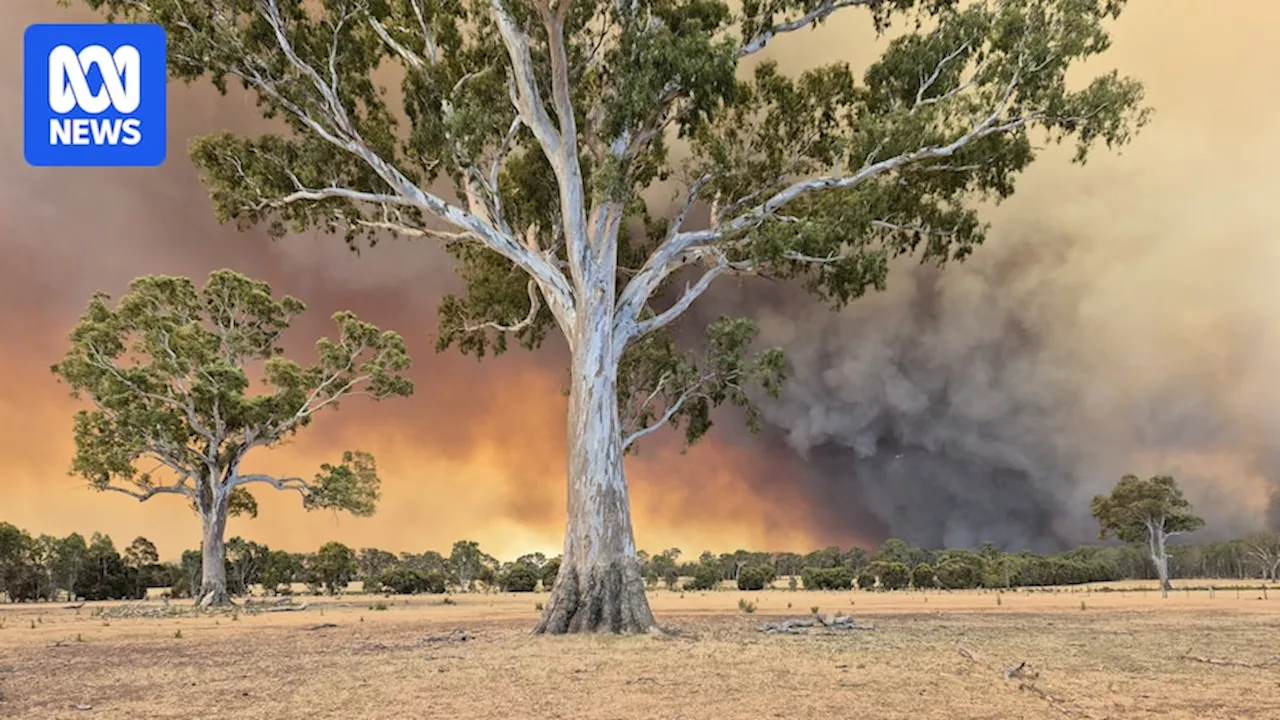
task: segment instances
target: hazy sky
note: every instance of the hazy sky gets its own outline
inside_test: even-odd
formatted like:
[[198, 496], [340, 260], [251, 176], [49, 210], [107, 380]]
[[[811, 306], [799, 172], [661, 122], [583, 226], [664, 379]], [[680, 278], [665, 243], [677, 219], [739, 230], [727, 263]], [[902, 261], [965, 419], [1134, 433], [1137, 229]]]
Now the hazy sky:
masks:
[[[1273, 276], [1280, 265], [1280, 102], [1273, 91], [1280, 53], [1271, 35], [1280, 24], [1280, 4], [1266, 0], [1135, 0], [1115, 28], [1115, 48], [1090, 70], [1115, 67], [1146, 82], [1155, 120], [1121, 156], [1100, 153], [1083, 169], [1049, 153], [1025, 178], [1015, 199], [987, 216], [996, 224], [989, 245], [942, 286], [952, 309], [948, 328], [923, 345], [937, 363], [960, 362], [993, 326], [979, 318], [997, 316], [1035, 325], [1034, 351], [1019, 354], [1022, 369], [964, 400], [964, 415], [1027, 426], [1027, 407], [1035, 406], [1027, 452], [1055, 456], [1051, 475], [1012, 490], [1048, 494], [1045, 507], [1076, 505], [1123, 473], [1186, 472], [1193, 498], [1233, 527], [1259, 524], [1280, 462], [1272, 447], [1280, 429], [1280, 388], [1271, 377], [1280, 363], [1280, 290]], [[387, 243], [357, 259], [331, 238], [304, 236], [276, 243], [217, 224], [184, 150], [190, 137], [218, 130], [260, 128], [251, 104], [201, 88], [170, 87], [170, 160], [159, 169], [30, 169], [22, 159], [20, 102], [0, 110], [6, 144], [0, 145], [0, 261], [1, 345], [0, 440], [8, 470], [0, 479], [0, 518], [41, 533], [104, 531], [123, 543], [139, 533], [153, 539], [167, 557], [198, 543], [198, 520], [176, 499], [146, 502], [91, 492], [67, 473], [73, 402], [47, 369], [65, 350], [64, 337], [92, 292], [121, 293], [131, 277], [158, 272], [203, 276], [216, 267], [235, 267], [307, 301], [311, 310], [292, 332], [292, 346], [305, 352], [335, 310], [347, 308], [405, 335], [415, 356], [416, 397], [376, 406], [353, 401], [303, 434], [294, 445], [258, 457], [256, 469], [307, 474], [343, 446], [374, 451], [384, 475], [384, 504], [371, 520], [303, 512], [294, 497], [259, 491], [260, 518], [232, 521], [230, 532], [293, 550], [309, 550], [329, 539], [396, 550], [445, 549], [455, 539], [474, 538], [496, 555], [559, 548], [564, 498], [563, 357], [557, 347], [482, 362], [432, 351], [435, 302], [454, 286], [444, 255], [427, 244]], [[788, 344], [796, 360], [797, 381], [767, 415], [778, 428], [757, 439], [720, 429], [688, 454], [654, 444], [630, 465], [639, 545], [649, 548], [782, 548], [876, 540], [904, 525], [900, 496], [861, 480], [856, 498], [840, 494], [839, 475], [814, 449], [856, 446], [866, 408], [887, 404], [867, 381], [901, 343], [886, 335], [857, 331], [897, 313], [921, 282], [911, 275], [880, 297], [840, 315], [795, 311], [792, 297], [749, 306], [763, 317], [767, 340]], [[775, 55], [788, 66], [847, 57], [861, 63], [877, 52], [856, 11], [852, 20], [779, 44]], [[93, 19], [47, 0], [6, 0], [0, 15], [9, 37], [0, 71], [0, 95], [18, 99], [21, 91], [21, 32], [28, 23]], [[945, 439], [983, 457], [1025, 439], [997, 431], [985, 450], [974, 450], [974, 437]], [[1074, 537], [1086, 532], [1076, 512], [1054, 519], [1056, 533]], [[900, 433], [901, 438], [937, 436], [944, 423]], [[865, 506], [863, 512], [832, 510], [833, 499]], [[715, 301], [743, 305], [731, 287]]]

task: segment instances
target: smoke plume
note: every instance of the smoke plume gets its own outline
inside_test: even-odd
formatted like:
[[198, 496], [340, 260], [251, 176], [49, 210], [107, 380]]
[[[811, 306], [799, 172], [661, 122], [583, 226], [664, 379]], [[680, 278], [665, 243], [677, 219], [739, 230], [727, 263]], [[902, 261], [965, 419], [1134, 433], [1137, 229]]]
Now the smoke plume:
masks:
[[[1069, 167], [1063, 153], [1051, 151], [1025, 176], [1013, 201], [986, 214], [994, 230], [970, 262], [940, 271], [903, 261], [892, 271], [888, 289], [835, 314], [782, 285], [724, 284], [699, 313], [742, 312], [759, 318], [763, 343], [785, 346], [793, 369], [782, 399], [765, 403], [766, 432], [750, 437], [727, 419], [686, 456], [671, 437], [657, 436], [629, 466], [639, 543], [643, 547], [798, 549], [900, 537], [922, 544], [970, 545], [988, 538], [1012, 549], [1049, 549], [1093, 537], [1087, 501], [1125, 474], [1175, 473], [1209, 522], [1203, 536], [1233, 536], [1280, 520], [1280, 503], [1268, 504], [1280, 480], [1280, 282], [1280, 203], [1280, 102], [1270, 90], [1280, 58], [1271, 30], [1280, 25], [1280, 5], [1267, 0], [1222, 3], [1165, 0], [1131, 4], [1115, 31], [1115, 47], [1087, 71], [1117, 69], [1147, 82], [1155, 121], [1122, 156], [1102, 152], [1084, 168]], [[74, 403], [46, 370], [65, 350], [64, 336], [93, 291], [122, 292], [130, 278], [155, 271], [200, 276], [230, 266], [307, 300], [312, 310], [293, 335], [299, 353], [328, 328], [327, 315], [346, 308], [407, 336], [419, 390], [412, 400], [376, 406], [352, 403], [255, 467], [266, 472], [309, 473], [344, 446], [374, 451], [385, 479], [382, 509], [370, 520], [301, 513], [294, 498], [263, 493], [261, 519], [234, 521], [231, 532], [292, 550], [312, 550], [327, 539], [415, 552], [471, 537], [498, 555], [557, 550], [565, 512], [563, 358], [559, 345], [483, 362], [431, 352], [434, 309], [442, 293], [457, 289], [445, 255], [429, 245], [388, 243], [355, 259], [333, 239], [298, 237], [276, 243], [217, 224], [184, 147], [192, 136], [216, 131], [259, 132], [264, 128], [250, 100], [176, 85], [170, 87], [170, 160], [157, 170], [29, 169], [20, 157], [20, 104], [0, 109], [0, 167], [0, 329], [7, 341], [0, 347], [0, 441], [7, 467], [0, 479], [0, 517], [38, 532], [107, 531], [122, 542], [144, 533], [169, 557], [198, 541], [198, 524], [182, 505], [97, 495], [66, 476]], [[865, 63], [879, 51], [861, 12], [780, 43], [772, 51], [785, 70], [836, 60]], [[7, 0], [0, 16], [11, 41], [0, 54], [0, 96], [20, 98], [21, 30], [27, 23], [94, 21], [91, 13], [56, 9], [46, 0]]]

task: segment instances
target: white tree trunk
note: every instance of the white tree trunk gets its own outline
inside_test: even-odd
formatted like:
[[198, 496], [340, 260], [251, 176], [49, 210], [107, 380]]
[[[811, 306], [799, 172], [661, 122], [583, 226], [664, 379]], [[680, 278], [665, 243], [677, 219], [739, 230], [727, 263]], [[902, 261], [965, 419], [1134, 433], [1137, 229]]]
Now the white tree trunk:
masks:
[[228, 503], [226, 498], [218, 498], [215, 493], [215, 499], [202, 512], [203, 527], [202, 546], [202, 577], [199, 593], [196, 599], [197, 605], [203, 608], [230, 604], [226, 583], [224, 537], [228, 513]]
[[1165, 546], [1165, 536], [1162, 528], [1157, 527], [1153, 530], [1152, 547], [1152, 558], [1156, 566], [1163, 598], [1167, 598], [1171, 585], [1169, 580], [1168, 563], [1168, 558]]
[[568, 419], [568, 516], [563, 559], [537, 632], [553, 634], [592, 632], [649, 632], [656, 627], [648, 604], [636, 552], [623, 459], [623, 451], [616, 393], [617, 366], [614, 360], [611, 293], [600, 296], [587, 298], [580, 307], [575, 330]]

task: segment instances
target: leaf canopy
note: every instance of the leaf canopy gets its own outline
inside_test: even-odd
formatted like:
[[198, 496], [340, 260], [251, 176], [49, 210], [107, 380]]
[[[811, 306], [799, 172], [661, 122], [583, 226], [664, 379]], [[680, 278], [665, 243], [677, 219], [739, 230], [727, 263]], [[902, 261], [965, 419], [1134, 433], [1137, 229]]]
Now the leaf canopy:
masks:
[[[1072, 142], [1081, 163], [1094, 145], [1121, 146], [1149, 117], [1140, 83], [1111, 71], [1084, 83], [1068, 82], [1069, 72], [1110, 46], [1105, 24], [1121, 14], [1121, 0], [630, 0], [84, 0], [114, 18], [159, 22], [168, 32], [170, 74], [187, 82], [206, 77], [221, 89], [236, 81], [252, 92], [265, 116], [283, 119], [289, 131], [248, 138], [222, 132], [191, 143], [220, 219], [264, 226], [274, 235], [313, 229], [341, 234], [356, 249], [388, 234], [445, 243], [468, 290], [440, 304], [440, 346], [479, 356], [507, 351], [509, 335], [525, 348], [536, 348], [556, 325], [573, 345], [581, 312], [593, 302], [614, 302], [613, 340], [630, 376], [657, 383], [693, 357], [674, 343], [671, 327], [717, 277], [739, 275], [792, 279], [837, 307], [885, 285], [891, 259], [908, 254], [934, 264], [963, 259], [986, 237], [977, 201], [1006, 198], [1038, 152], [1037, 141]], [[877, 61], [861, 71], [838, 62], [791, 72], [756, 56], [779, 37], [812, 29], [839, 12], [867, 12], [878, 33], [896, 32]], [[673, 394], [658, 391], [631, 424], [656, 417], [685, 425], [690, 442], [706, 429], [705, 404], [746, 401], [716, 378]], [[731, 342], [697, 368], [676, 373], [694, 383], [719, 367], [776, 367], [776, 360]], [[675, 187], [674, 207], [646, 190]], [[782, 380], [777, 372], [755, 376], [769, 385]], [[676, 407], [681, 397], [706, 401]]]
[[[305, 366], [284, 356], [281, 338], [305, 307], [296, 297], [273, 298], [269, 285], [230, 270], [218, 270], [199, 288], [187, 277], [147, 276], [132, 281], [129, 292], [112, 307], [106, 294], [95, 295], [69, 336], [71, 348], [51, 370], [91, 407], [75, 415], [76, 452], [71, 471], [98, 489], [125, 493], [143, 501], [162, 493], [184, 495], [204, 514], [223, 501], [232, 513], [257, 514], [257, 503], [243, 485], [256, 482], [301, 493], [306, 508], [330, 508], [370, 515], [379, 493], [375, 462], [366, 452], [348, 451], [337, 465], [324, 465], [313, 481], [247, 473], [242, 463], [253, 448], [275, 446], [311, 423], [316, 414], [346, 398], [364, 395], [375, 401], [412, 394], [413, 383], [403, 375], [411, 364], [401, 337], [359, 320], [351, 312], [336, 312], [337, 340], [322, 338], [316, 344], [317, 361]], [[263, 391], [255, 392], [249, 376], [256, 368]]]
[[1091, 512], [1100, 524], [1100, 539], [1104, 540], [1111, 536], [1132, 543], [1149, 541], [1157, 531], [1169, 535], [1191, 532], [1202, 526], [1205, 521], [1194, 514], [1191, 504], [1184, 496], [1175, 479], [1169, 476], [1155, 476], [1145, 480], [1133, 475], [1125, 475], [1108, 495], [1096, 495], [1091, 504]]

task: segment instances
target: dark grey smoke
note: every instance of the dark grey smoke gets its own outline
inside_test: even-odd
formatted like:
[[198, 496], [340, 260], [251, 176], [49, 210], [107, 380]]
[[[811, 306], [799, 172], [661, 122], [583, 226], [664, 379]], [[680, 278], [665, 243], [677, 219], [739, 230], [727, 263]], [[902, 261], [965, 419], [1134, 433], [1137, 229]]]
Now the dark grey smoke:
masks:
[[[785, 347], [792, 371], [781, 399], [762, 403], [770, 434], [781, 440], [776, 451], [800, 454], [808, 471], [800, 490], [812, 499], [829, 534], [849, 533], [872, 540], [895, 537], [929, 547], [972, 547], [988, 539], [1007, 549], [1056, 550], [1092, 539], [1097, 531], [1088, 514], [1088, 500], [1126, 474], [1175, 473], [1209, 523], [1202, 537], [1238, 536], [1267, 522], [1255, 488], [1235, 494], [1245, 470], [1269, 486], [1277, 454], [1245, 433], [1258, 419], [1222, 402], [1263, 358], [1246, 336], [1210, 337], [1217, 368], [1198, 364], [1206, 348], [1169, 344], [1163, 329], [1177, 322], [1185, 307], [1117, 304], [1107, 314], [1086, 311], [1090, 302], [1114, 297], [1122, 276], [1081, 272], [1093, 245], [1055, 232], [1025, 230], [992, 239], [970, 262], [940, 270], [904, 261], [894, 268], [887, 291], [866, 297], [837, 314], [788, 285], [761, 283], [728, 288], [707, 304], [705, 311], [741, 313], [758, 317], [763, 344]], [[1109, 324], [1148, 315], [1160, 319], [1122, 344], [1099, 342]], [[1221, 329], [1242, 320], [1237, 311], [1213, 308]], [[1165, 359], [1147, 368], [1124, 361], [1135, 352]]]

